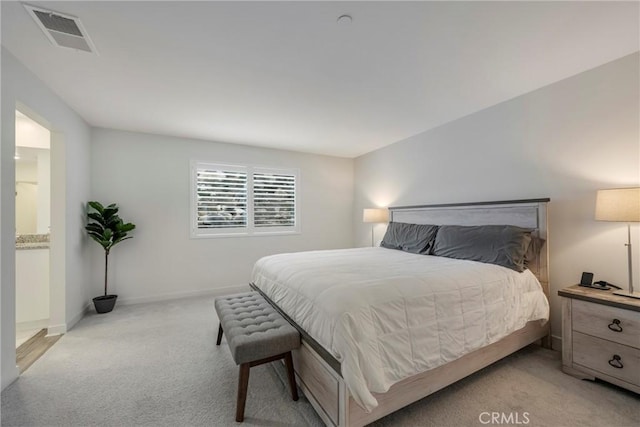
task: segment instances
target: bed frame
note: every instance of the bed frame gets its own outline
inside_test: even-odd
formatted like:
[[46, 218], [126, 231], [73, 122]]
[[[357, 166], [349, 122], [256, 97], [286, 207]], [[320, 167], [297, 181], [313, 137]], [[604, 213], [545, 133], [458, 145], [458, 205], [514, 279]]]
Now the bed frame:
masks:
[[[442, 366], [407, 378], [395, 384], [385, 394], [373, 393], [379, 404], [371, 413], [366, 413], [352, 398], [341, 375], [340, 363], [264, 295], [274, 307], [302, 333], [302, 344], [299, 350], [294, 351], [294, 365], [298, 384], [322, 420], [329, 426], [362, 426], [368, 424], [431, 394], [489, 365], [530, 344], [540, 340], [541, 346], [550, 347], [549, 322], [543, 324], [539, 321], [529, 322], [525, 327], [490, 345], [477, 350]], [[547, 204], [550, 199], [543, 199], [394, 207], [390, 208], [390, 221], [423, 224], [450, 225], [511, 225], [534, 229], [537, 234], [548, 242], [547, 219]], [[542, 285], [545, 294], [549, 299], [548, 264], [548, 245], [545, 243], [536, 262], [529, 266]]]

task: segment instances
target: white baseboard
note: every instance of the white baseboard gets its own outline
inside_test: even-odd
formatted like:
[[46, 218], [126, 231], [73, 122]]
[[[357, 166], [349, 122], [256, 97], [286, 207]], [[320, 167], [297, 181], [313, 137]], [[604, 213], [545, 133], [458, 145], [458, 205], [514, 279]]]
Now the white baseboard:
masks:
[[47, 329], [47, 337], [59, 335], [61, 335], [67, 332], [67, 325], [65, 324], [58, 324], [56, 325], [49, 325]]
[[86, 304], [82, 311], [76, 314], [72, 319], [67, 322], [67, 331], [74, 327], [83, 317], [91, 311], [93, 306], [92, 303], [87, 303], [89, 304]]
[[175, 292], [143, 297], [119, 298], [117, 304], [120, 305], [129, 305], [145, 303], [165, 301], [179, 299], [202, 296], [214, 297], [249, 291], [251, 287], [247, 284], [239, 285], [195, 291]]
[[[126, 298], [118, 299], [117, 305], [130, 305], [146, 303], [166, 301], [194, 297], [214, 297], [249, 291], [251, 287], [247, 284], [239, 285], [195, 291], [177, 292], [168, 293], [151, 296]], [[52, 336], [64, 334], [79, 322], [85, 315], [93, 310], [93, 305], [89, 302], [82, 311], [75, 315], [70, 321], [65, 324], [51, 325], [48, 326], [48, 332], [47, 336]]]
[[87, 304], [81, 311], [74, 316], [66, 323], [48, 326], [47, 337], [65, 334], [67, 332], [70, 330], [91, 310], [92, 306], [91, 304]]
[[16, 323], [16, 331], [22, 331], [47, 328], [49, 320], [47, 319], [42, 319], [38, 320], [30, 321]]

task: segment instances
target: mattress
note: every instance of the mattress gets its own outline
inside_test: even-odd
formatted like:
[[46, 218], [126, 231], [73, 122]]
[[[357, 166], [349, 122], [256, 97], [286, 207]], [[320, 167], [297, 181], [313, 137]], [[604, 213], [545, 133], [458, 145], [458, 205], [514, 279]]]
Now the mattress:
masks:
[[351, 249], [315, 251], [267, 256], [256, 262], [253, 272], [253, 283], [341, 363], [342, 376], [354, 399], [368, 412], [378, 405], [371, 392], [384, 393], [395, 383], [405, 378], [437, 367], [503, 338], [534, 320], [547, 321], [549, 312], [548, 302], [536, 277], [528, 269], [521, 273], [500, 266], [478, 262], [412, 254], [396, 250], [375, 247]]

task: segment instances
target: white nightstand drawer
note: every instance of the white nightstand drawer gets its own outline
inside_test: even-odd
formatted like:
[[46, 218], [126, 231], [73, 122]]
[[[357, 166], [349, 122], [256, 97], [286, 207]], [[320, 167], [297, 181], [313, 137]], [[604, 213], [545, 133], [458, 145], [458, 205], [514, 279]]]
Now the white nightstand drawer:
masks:
[[580, 333], [576, 331], [573, 335], [573, 361], [574, 363], [624, 381], [630, 383], [640, 386], [640, 349], [630, 347]]
[[640, 348], [640, 312], [622, 309], [614, 307], [578, 300], [572, 300], [572, 320], [573, 330], [619, 343], [636, 348]]

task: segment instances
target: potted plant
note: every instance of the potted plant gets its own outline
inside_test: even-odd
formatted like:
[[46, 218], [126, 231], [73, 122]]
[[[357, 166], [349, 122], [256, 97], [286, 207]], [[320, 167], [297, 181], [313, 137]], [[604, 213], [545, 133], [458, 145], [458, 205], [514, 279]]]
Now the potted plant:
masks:
[[108, 259], [111, 248], [124, 240], [132, 238], [128, 233], [135, 229], [135, 225], [131, 223], [126, 223], [119, 217], [118, 212], [119, 208], [115, 204], [111, 204], [105, 207], [97, 201], [88, 201], [88, 217], [89, 221], [85, 228], [91, 238], [101, 245], [105, 252], [104, 295], [92, 299], [97, 313], [107, 313], [113, 310], [118, 295], [109, 295], [107, 290], [108, 276]]

